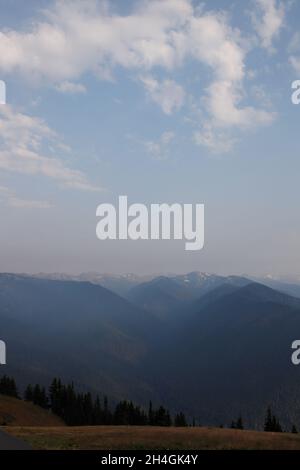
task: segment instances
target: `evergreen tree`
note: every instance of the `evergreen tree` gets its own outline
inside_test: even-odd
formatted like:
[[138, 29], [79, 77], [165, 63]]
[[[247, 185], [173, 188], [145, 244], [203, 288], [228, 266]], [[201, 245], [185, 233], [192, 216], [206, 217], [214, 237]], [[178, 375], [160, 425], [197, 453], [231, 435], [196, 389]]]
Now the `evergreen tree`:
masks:
[[50, 402], [50, 406], [53, 412], [56, 414], [60, 415], [61, 407], [61, 393], [62, 385], [60, 380], [56, 378], [54, 378], [51, 385], [49, 389]]
[[265, 421], [264, 427], [264, 431], [269, 432], [273, 431], [272, 430], [273, 420], [272, 412], [270, 407], [268, 407], [266, 416]]
[[95, 425], [99, 425], [103, 423], [103, 411], [101, 407], [101, 404], [99, 396], [97, 395], [95, 402], [94, 409], [94, 415], [93, 424]]
[[33, 389], [32, 385], [29, 384], [26, 389], [24, 395], [24, 399], [27, 401], [32, 402], [33, 400]]
[[9, 396], [16, 398], [19, 398], [18, 392], [15, 381], [14, 379], [9, 377], [6, 375], [4, 375], [0, 380], [0, 394], [6, 395]]
[[244, 429], [242, 417], [240, 415], [236, 423], [236, 429], [242, 430]]
[[170, 426], [172, 425], [172, 421], [169, 412], [162, 406], [160, 406], [154, 413], [154, 424], [157, 426]]
[[269, 432], [282, 432], [282, 428], [279, 421], [276, 416], [272, 414], [272, 411], [270, 407], [268, 407], [265, 421], [264, 430], [264, 431]]
[[123, 401], [116, 405], [114, 416], [114, 424], [119, 425], [146, 425], [148, 421], [147, 415], [141, 409], [139, 406], [135, 406], [132, 402]]
[[154, 423], [154, 417], [153, 412], [152, 401], [149, 402], [148, 417], [148, 423], [149, 425], [153, 425]]
[[112, 415], [109, 409], [108, 403], [108, 399], [106, 395], [104, 398], [104, 403], [103, 420], [103, 424], [107, 425], [112, 424]]
[[293, 425], [291, 431], [293, 434], [297, 434], [298, 433], [297, 429], [295, 425]]
[[174, 423], [176, 427], [186, 427], [187, 425], [186, 419], [184, 414], [181, 412], [177, 414], [176, 414], [175, 418]]
[[[26, 391], [25, 394], [27, 393], [27, 400], [32, 401], [34, 404], [39, 406], [43, 408], [48, 408], [48, 399], [45, 388], [40, 386], [39, 384], [36, 384], [33, 389], [32, 389], [30, 385], [28, 386]], [[31, 396], [31, 400], [29, 400], [30, 394]]]

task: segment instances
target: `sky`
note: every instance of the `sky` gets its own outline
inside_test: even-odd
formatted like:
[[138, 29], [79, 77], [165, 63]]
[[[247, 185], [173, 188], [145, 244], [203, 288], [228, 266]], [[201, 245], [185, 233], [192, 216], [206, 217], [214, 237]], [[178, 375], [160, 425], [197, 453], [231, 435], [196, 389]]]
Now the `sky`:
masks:
[[[133, 272], [137, 274], [198, 271], [219, 273], [300, 277], [299, 144], [300, 106], [291, 104], [292, 82], [300, 78], [300, 3], [296, 1], [264, 0], [236, 1], [148, 0], [135, 2], [114, 0], [63, 1], [33, 0], [0, 0], [0, 79], [5, 81], [7, 89], [7, 105], [0, 105], [0, 202], [1, 220], [0, 241], [1, 271], [18, 272], [55, 272], [78, 273], [85, 271], [120, 273]], [[186, 252], [182, 241], [101, 241], [96, 238], [96, 208], [101, 203], [117, 204], [119, 195], [127, 195], [130, 203], [203, 203], [205, 207], [205, 247], [199, 252]]]

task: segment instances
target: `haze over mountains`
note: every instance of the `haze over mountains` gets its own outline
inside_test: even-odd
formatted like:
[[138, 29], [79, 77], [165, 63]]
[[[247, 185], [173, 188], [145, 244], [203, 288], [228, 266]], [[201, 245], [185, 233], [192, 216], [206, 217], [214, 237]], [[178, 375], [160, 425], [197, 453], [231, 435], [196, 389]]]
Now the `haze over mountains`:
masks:
[[[241, 413], [250, 425], [260, 427], [267, 407], [270, 403], [285, 424], [300, 423], [300, 370], [291, 363], [291, 343], [300, 336], [300, 299], [253, 281], [244, 277], [232, 276], [227, 277], [200, 273], [191, 274], [141, 278], [134, 276], [89, 275], [91, 282], [63, 277], [58, 280], [41, 275], [37, 276], [0, 274], [0, 338], [7, 342], [7, 366], [3, 366], [3, 372], [13, 375], [22, 386], [30, 382], [40, 382], [47, 385], [53, 376], [60, 376], [65, 380], [73, 380], [80, 388], [107, 394], [112, 399], [128, 398], [146, 405], [149, 399], [166, 405], [173, 410], [181, 409], [204, 424], [228, 424]], [[296, 289], [286, 283], [285, 290]]]

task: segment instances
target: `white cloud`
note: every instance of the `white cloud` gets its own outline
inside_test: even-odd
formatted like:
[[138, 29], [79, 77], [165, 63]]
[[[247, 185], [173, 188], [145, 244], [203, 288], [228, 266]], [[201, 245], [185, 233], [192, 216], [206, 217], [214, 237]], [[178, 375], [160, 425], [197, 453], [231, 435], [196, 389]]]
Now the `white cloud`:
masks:
[[237, 141], [237, 140], [225, 132], [217, 129], [207, 123], [202, 129], [194, 133], [194, 140], [197, 145], [205, 146], [212, 152], [218, 154], [223, 154], [227, 153], [232, 150]]
[[274, 120], [275, 114], [271, 112], [249, 106], [239, 107], [239, 104], [242, 99], [242, 95], [237, 85], [229, 81], [224, 81], [220, 80], [215, 82], [208, 88], [207, 99], [207, 107], [212, 118], [212, 122], [217, 126], [226, 128], [230, 127], [249, 128], [261, 125], [268, 125]]
[[160, 106], [165, 114], [169, 115], [173, 113], [173, 111], [180, 109], [184, 103], [185, 97], [185, 92], [183, 88], [174, 81], [168, 79], [161, 82], [157, 80], [150, 76], [145, 76], [140, 78], [144, 85], [147, 92], [151, 99], [159, 106]]
[[56, 88], [57, 90], [63, 93], [70, 94], [81, 94], [86, 93], [86, 87], [83, 85], [79, 83], [76, 83], [68, 81], [64, 81], [57, 85]]
[[[191, 120], [194, 126], [199, 127], [194, 133], [194, 142], [198, 145], [204, 146], [210, 151], [214, 153], [224, 154], [230, 152], [239, 140], [238, 136], [238, 132], [254, 129], [260, 126], [265, 126], [271, 124], [277, 116], [275, 112], [258, 108], [251, 106], [241, 106], [240, 104], [243, 99], [243, 94], [240, 88], [239, 82], [233, 82], [221, 80], [216, 80], [206, 89], [206, 95], [204, 99], [206, 111], [205, 117], [197, 108], [193, 110], [196, 115], [201, 125], [197, 125], [197, 121]], [[270, 108], [270, 102], [266, 103], [267, 97], [264, 93], [264, 105]]]
[[285, 15], [285, 7], [282, 1], [275, 0], [255, 0], [257, 10], [252, 16], [253, 25], [262, 43], [262, 46], [267, 49], [272, 50], [273, 46], [273, 42], [278, 36], [280, 32], [284, 25]]
[[0, 186], [0, 200], [4, 201], [9, 207], [17, 208], [34, 209], [47, 209], [53, 207], [49, 202], [36, 200], [25, 199], [18, 197], [14, 191], [6, 187]]
[[145, 141], [141, 142], [145, 148], [147, 152], [155, 158], [161, 160], [168, 158], [170, 145], [175, 138], [175, 133], [171, 131], [164, 131], [157, 140]]
[[203, 18], [195, 20], [195, 36], [192, 42], [199, 44], [198, 36], [205, 36], [205, 28], [207, 28], [207, 37], [210, 31], [211, 42], [206, 47], [202, 46], [198, 52], [200, 57], [212, 68], [214, 78], [202, 99], [201, 105], [202, 109], [199, 128], [194, 134], [194, 139], [197, 144], [206, 146], [210, 150], [217, 153], [225, 153], [231, 150], [233, 146], [237, 141], [236, 132], [271, 124], [276, 117], [275, 113], [254, 106], [244, 105], [243, 102], [246, 97], [242, 91], [246, 73], [245, 61], [246, 52], [241, 45], [237, 33], [229, 27], [224, 16], [210, 16]]
[[56, 151], [59, 152], [61, 143], [57, 134], [48, 127], [41, 119], [23, 114], [16, 111], [11, 107], [7, 105], [0, 107], [0, 168], [3, 170], [31, 175], [42, 175], [53, 179], [57, 181], [63, 186], [78, 189], [93, 191], [100, 189], [89, 183], [85, 175], [80, 171], [72, 169], [65, 165], [61, 159], [57, 156], [53, 157], [48, 155], [46, 148], [51, 144]]
[[[192, 0], [145, 0], [137, 3], [130, 14], [122, 16], [111, 10], [111, 3], [95, 0], [87, 2], [66, 0], [58, 0], [45, 13], [44, 20], [34, 23], [29, 31], [4, 30], [0, 34], [0, 71], [19, 73], [23, 76], [50, 84], [70, 91], [81, 77], [87, 72], [94, 73], [98, 78], [111, 79], [116, 67], [127, 69], [141, 79], [148, 95], [168, 115], [181, 108], [185, 101], [185, 91], [182, 85], [176, 82], [171, 75], [174, 70], [190, 61], [211, 71], [213, 83], [206, 91], [205, 99], [201, 103], [205, 120], [199, 123], [200, 132], [208, 128], [216, 130], [215, 135], [220, 135], [219, 128], [225, 127], [246, 130], [254, 121], [258, 125], [269, 124], [275, 115], [254, 106], [244, 106], [241, 92], [246, 74], [246, 56], [248, 51], [239, 31], [230, 27], [229, 18], [220, 12], [205, 12], [204, 7], [194, 8]], [[281, 2], [273, 0], [255, 0], [261, 16], [255, 15], [255, 27], [264, 47], [270, 48], [283, 25], [285, 10]], [[161, 73], [159, 81], [153, 76], [159, 68]], [[216, 97], [212, 91], [218, 87], [221, 97]], [[228, 113], [221, 109], [221, 103], [228, 105]]]
[[28, 32], [7, 30], [1, 33], [0, 42], [0, 70], [7, 72], [19, 72], [26, 75], [59, 83], [80, 77], [86, 72], [91, 71], [101, 76], [101, 70], [111, 70], [116, 66], [147, 71], [159, 66], [169, 71], [183, 64], [184, 60], [191, 57], [209, 66], [225, 79], [234, 80], [241, 79], [244, 74], [244, 52], [238, 43], [240, 35], [229, 27], [225, 16], [214, 12], [204, 13], [194, 9], [191, 0], [155, 0], [139, 2], [135, 10], [127, 16], [120, 16], [109, 11], [108, 3], [94, 0], [89, 2], [63, 0], [55, 2], [55, 6], [46, 12], [45, 21], [36, 23]]
[[171, 69], [179, 59], [175, 42], [176, 31], [184, 26], [185, 22], [192, 13], [192, 8], [190, 0], [155, 0], [140, 3], [132, 14], [127, 16], [121, 16], [111, 13], [106, 2], [93, 0], [89, 2], [62, 0], [57, 0], [53, 7], [45, 12], [45, 20], [35, 23], [30, 31], [20, 32], [10, 30], [2, 32], [0, 36], [0, 69], [7, 72], [21, 72], [30, 78], [43, 79], [59, 83], [64, 80], [74, 79], [91, 70], [100, 75], [103, 70], [105, 74], [116, 65], [130, 68], [141, 68], [148, 69], [158, 65]]

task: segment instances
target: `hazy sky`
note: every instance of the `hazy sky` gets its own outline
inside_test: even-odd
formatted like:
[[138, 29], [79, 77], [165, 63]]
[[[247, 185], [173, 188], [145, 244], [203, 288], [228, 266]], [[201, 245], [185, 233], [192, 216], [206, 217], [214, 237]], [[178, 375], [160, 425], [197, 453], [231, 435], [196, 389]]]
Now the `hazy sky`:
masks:
[[[300, 107], [291, 104], [291, 82], [300, 78], [300, 3], [296, 1], [254, 0], [250, 2], [221, 0], [199, 1], [180, 0], [118, 1], [82, 1], [0, 0], [0, 78], [7, 83], [7, 105], [0, 105], [0, 188], [1, 220], [0, 241], [1, 271], [34, 272], [77, 272], [93, 270], [103, 272], [182, 272], [196, 270], [226, 273], [300, 275], [300, 231], [299, 188], [300, 166], [299, 143]], [[96, 237], [96, 206], [102, 202], [116, 203], [119, 195], [127, 195], [131, 203], [204, 203], [206, 212], [205, 248], [198, 252], [185, 252], [184, 241], [99, 242]]]

